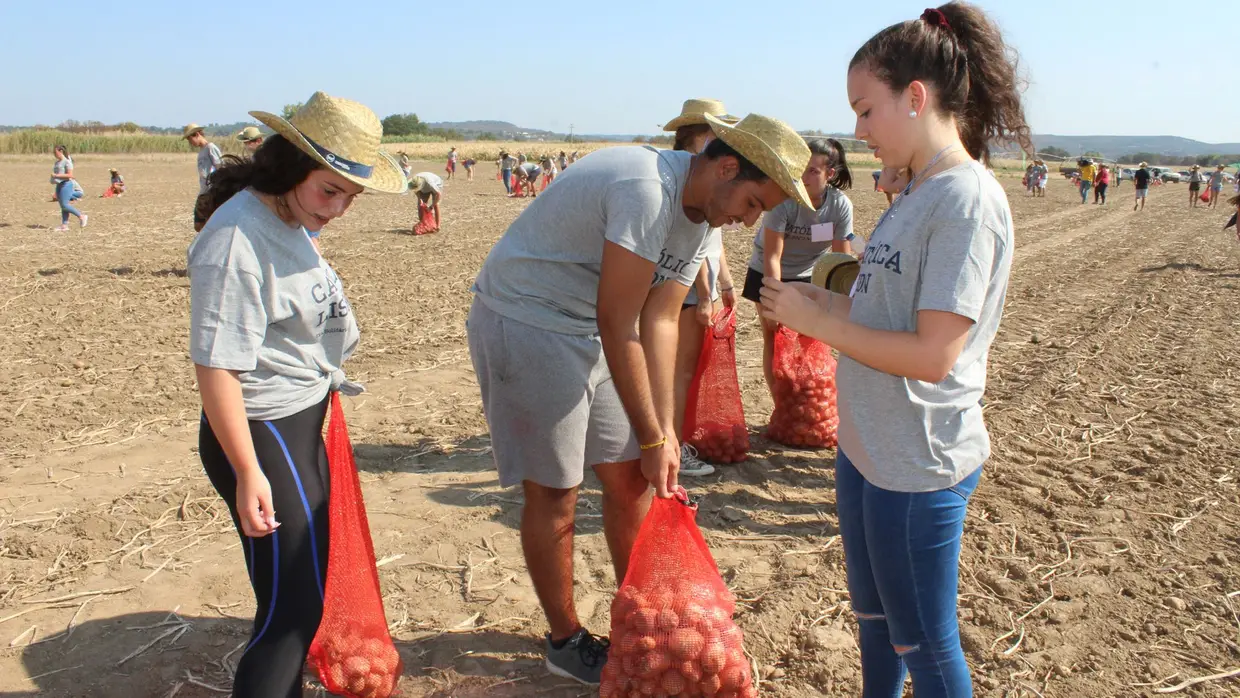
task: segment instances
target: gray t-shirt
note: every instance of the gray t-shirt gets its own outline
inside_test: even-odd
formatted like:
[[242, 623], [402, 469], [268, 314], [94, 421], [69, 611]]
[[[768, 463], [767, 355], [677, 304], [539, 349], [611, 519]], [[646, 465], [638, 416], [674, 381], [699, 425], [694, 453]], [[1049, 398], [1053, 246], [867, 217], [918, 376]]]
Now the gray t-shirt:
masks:
[[207, 182], [209, 175], [215, 171], [221, 164], [222, 160], [222, 155], [218, 146], [213, 143], [208, 143], [200, 149], [197, 158], [197, 165], [200, 181], [200, 194], [206, 192], [207, 188]]
[[517, 169], [524, 171], [527, 177], [534, 178], [542, 174], [542, 168], [535, 164], [527, 161], [518, 165]]
[[878, 330], [915, 332], [919, 310], [947, 311], [974, 320], [960, 356], [943, 382], [933, 384], [879, 372], [841, 354], [838, 367], [840, 447], [868, 481], [881, 489], [905, 492], [935, 491], [951, 487], [972, 474], [990, 456], [990, 442], [983, 418], [981, 400], [985, 387], [989, 349], [1000, 323], [1013, 254], [1013, 226], [1008, 202], [1002, 186], [978, 162], [970, 161], [930, 178], [909, 196], [896, 199], [894, 213], [876, 228], [865, 249], [853, 294], [850, 321]]
[[811, 277], [815, 264], [831, 250], [832, 240], [849, 240], [853, 233], [853, 207], [847, 196], [836, 187], [827, 187], [822, 205], [815, 211], [802, 206], [794, 199], [788, 199], [766, 214], [754, 240], [754, 248], [749, 267], [759, 272], [764, 272], [764, 237], [766, 229], [783, 233], [785, 241], [781, 261], [781, 274], [784, 279]]
[[248, 418], [254, 420], [271, 420], [290, 416], [323, 400], [335, 378], [342, 379], [341, 367], [360, 341], [358, 327], [337, 275], [317, 252], [303, 228], [288, 226], [247, 189], [223, 203], [188, 249], [188, 269], [191, 282], [190, 356], [195, 365], [238, 371]]
[[1224, 173], [1217, 170], [1209, 174], [1209, 183], [1211, 187], [1222, 187], [1224, 180]]
[[686, 218], [682, 206], [683, 190], [689, 175], [690, 154], [641, 146], [607, 148], [581, 160], [538, 197], [511, 224], [490, 253], [472, 289], [490, 309], [508, 318], [550, 331], [575, 335], [597, 335], [597, 298], [604, 242], [608, 240], [656, 264], [655, 284], [671, 279], [690, 287], [702, 262], [708, 223], [694, 224]]
[[[711, 228], [704, 243], [702, 264], [707, 270], [707, 282], [711, 292], [711, 302], [717, 301], [721, 295], [718, 285], [718, 279], [720, 272], [722, 256], [724, 248], [721, 228]], [[685, 305], [698, 305], [699, 299], [695, 281], [689, 291], [684, 302]]]

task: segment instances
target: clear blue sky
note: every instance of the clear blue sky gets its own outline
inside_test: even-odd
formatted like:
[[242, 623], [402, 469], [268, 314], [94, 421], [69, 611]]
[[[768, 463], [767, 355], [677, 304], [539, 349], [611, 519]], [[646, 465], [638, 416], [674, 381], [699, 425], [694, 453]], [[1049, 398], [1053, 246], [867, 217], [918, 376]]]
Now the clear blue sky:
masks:
[[[634, 2], [450, 0], [446, 2], [154, 2], [150, 0], [61, 0], [53, 4], [0, 0], [5, 39], [0, 45], [0, 125], [54, 124], [69, 119], [171, 126], [193, 121], [227, 123], [244, 120], [249, 109], [277, 110], [318, 90], [364, 102], [381, 115], [412, 111], [428, 122], [499, 118], [525, 127], [600, 133], [650, 133], [677, 113], [684, 97], [707, 96], [723, 99], [734, 113], [761, 112], [784, 119], [800, 129], [851, 131], [854, 122], [844, 93], [847, 61], [864, 40], [889, 23], [919, 16], [927, 0], [871, 2], [792, 1]], [[1026, 106], [1035, 132], [1060, 134], [1177, 135], [1211, 142], [1240, 141], [1240, 2], [1002, 0], [984, 3], [1020, 53], [1031, 83]]]

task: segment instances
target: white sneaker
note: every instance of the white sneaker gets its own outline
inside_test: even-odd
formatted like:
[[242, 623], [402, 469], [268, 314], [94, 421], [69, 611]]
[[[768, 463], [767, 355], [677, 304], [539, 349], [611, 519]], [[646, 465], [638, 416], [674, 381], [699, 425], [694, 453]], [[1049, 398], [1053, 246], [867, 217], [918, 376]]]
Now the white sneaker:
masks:
[[80, 218], [80, 228], [83, 228], [87, 226], [89, 217], [87, 214], [83, 214]]
[[691, 445], [687, 443], [682, 443], [679, 474], [694, 477], [702, 477], [711, 475], [715, 472], [715, 468], [711, 465], [701, 460], [698, 456], [697, 450]]

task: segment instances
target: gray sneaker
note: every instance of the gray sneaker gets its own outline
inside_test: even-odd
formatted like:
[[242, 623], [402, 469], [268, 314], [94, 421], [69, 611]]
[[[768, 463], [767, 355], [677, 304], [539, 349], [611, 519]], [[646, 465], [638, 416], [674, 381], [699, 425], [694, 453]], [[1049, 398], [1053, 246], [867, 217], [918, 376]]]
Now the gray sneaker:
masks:
[[561, 648], [555, 649], [551, 644], [550, 634], [546, 635], [547, 647], [546, 667], [551, 673], [557, 676], [574, 680], [587, 685], [598, 685], [601, 680], [601, 674], [607, 659], [610, 644], [608, 638], [599, 638], [590, 634], [585, 628], [581, 628], [565, 642]]
[[687, 443], [681, 443], [681, 458], [679, 474], [694, 477], [703, 477], [711, 475], [715, 472], [715, 468], [701, 459], [695, 447]]

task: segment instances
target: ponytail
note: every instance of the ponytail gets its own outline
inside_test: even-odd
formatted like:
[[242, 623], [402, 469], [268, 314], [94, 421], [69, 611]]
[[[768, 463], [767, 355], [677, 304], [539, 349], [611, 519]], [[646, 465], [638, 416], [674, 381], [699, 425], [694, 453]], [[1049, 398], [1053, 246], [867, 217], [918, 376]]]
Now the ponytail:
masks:
[[842, 190], [852, 188], [852, 176], [846, 160], [846, 153], [842, 145], [836, 138], [810, 138], [806, 142], [811, 154], [824, 156], [827, 160], [827, 166], [833, 170], [833, 175], [828, 185]]
[[841, 142], [834, 138], [828, 138], [827, 141], [830, 145], [833, 152], [831, 159], [832, 166], [835, 170], [835, 176], [830, 180], [829, 185], [841, 190], [851, 189], [852, 185], [852, 176], [846, 158], [846, 152]]
[[1018, 58], [1004, 41], [998, 27], [975, 5], [954, 1], [923, 13], [921, 18], [890, 26], [874, 36], [857, 51], [848, 67], [864, 66], [894, 91], [902, 91], [914, 81], [924, 82], [934, 90], [939, 109], [955, 118], [962, 143], [972, 157], [986, 164], [990, 163], [990, 144], [997, 141], [1018, 143], [1025, 152], [1032, 154], [1031, 132], [1025, 117], [1020, 95], [1024, 83], [1017, 75]]
[[209, 176], [207, 191], [200, 196], [195, 207], [195, 213], [202, 220], [209, 219], [216, 209], [239, 192], [247, 188], [252, 188], [258, 192], [275, 196], [284, 195], [306, 179], [312, 171], [320, 167], [319, 163], [281, 135], [277, 134], [265, 139], [263, 143], [253, 154], [252, 159], [224, 154], [222, 165]]
[[66, 159], [72, 159], [66, 145], [61, 145], [54, 146], [54, 150], [62, 153]]

